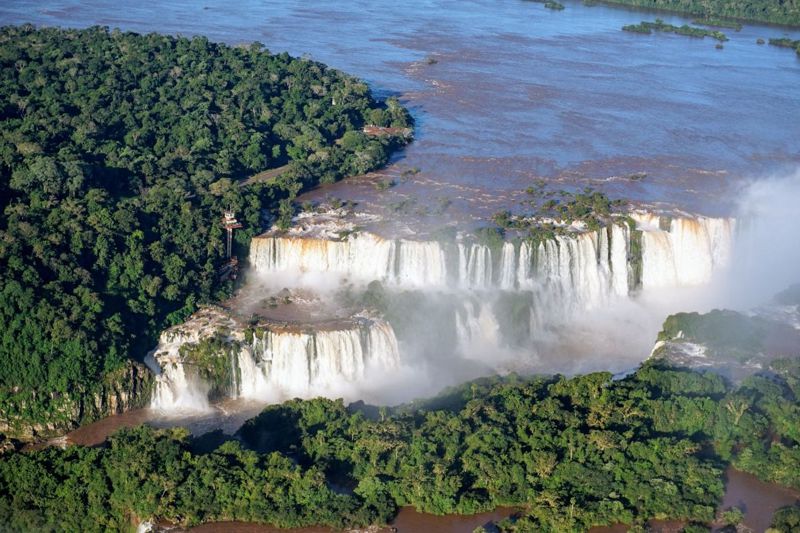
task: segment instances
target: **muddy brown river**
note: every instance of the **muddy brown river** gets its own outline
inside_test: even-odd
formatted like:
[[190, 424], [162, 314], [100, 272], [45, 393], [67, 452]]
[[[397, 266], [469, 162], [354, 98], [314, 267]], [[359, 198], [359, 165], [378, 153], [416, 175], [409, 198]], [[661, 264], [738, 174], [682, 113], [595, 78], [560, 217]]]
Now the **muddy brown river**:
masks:
[[[111, 0], [8, 0], [0, 5], [0, 22], [84, 27], [96, 24], [141, 32], [155, 31], [185, 35], [199, 35], [233, 44], [260, 41], [271, 50], [308, 56], [366, 79], [378, 95], [397, 95], [416, 118], [416, 139], [381, 175], [396, 179], [398, 185], [385, 191], [375, 191], [375, 177], [338, 183], [311, 194], [310, 198], [332, 196], [359, 201], [361, 208], [429, 227], [458, 218], [462, 225], [505, 208], [518, 209], [522, 191], [540, 177], [564, 188], [592, 186], [619, 197], [713, 214], [728, 210], [738, 183], [795, 171], [800, 161], [800, 62], [792, 51], [755, 43], [758, 38], [800, 38], [800, 31], [771, 26], [746, 25], [739, 31], [725, 30], [730, 40], [718, 51], [714, 41], [669, 34], [639, 35], [620, 31], [621, 26], [659, 17], [672, 24], [692, 23], [690, 19], [670, 14], [597, 6], [589, 7], [576, 0], [564, 0], [564, 11], [547, 10], [541, 3], [518, 0], [416, 0], [401, 3], [384, 0], [341, 2], [287, 0], [279, 2], [205, 0], [152, 1], [123, 7]], [[626, 179], [630, 173], [646, 173], [644, 180]]]
[[[282, 2], [206, 0], [149, 1], [122, 5], [114, 0], [6, 0], [0, 4], [0, 22], [79, 27], [102, 25], [134, 31], [204, 36], [231, 44], [260, 41], [273, 51], [307, 56], [366, 79], [378, 96], [396, 95], [416, 119], [415, 140], [382, 171], [311, 191], [305, 198], [319, 200], [333, 196], [358, 202], [359, 209], [379, 213], [391, 220], [429, 228], [456, 221], [463, 226], [482, 223], [500, 209], [520, 210], [524, 189], [540, 179], [562, 188], [596, 187], [618, 197], [714, 215], [730, 211], [740, 184], [767, 177], [795, 173], [800, 163], [800, 61], [792, 51], [755, 43], [758, 38], [800, 38], [800, 31], [773, 26], [745, 25], [741, 31], [725, 30], [730, 39], [720, 51], [714, 41], [669, 34], [637, 35], [620, 31], [621, 26], [659, 17], [677, 26], [692, 21], [676, 15], [602, 6], [587, 7], [577, 0], [564, 0], [564, 11], [548, 11], [541, 3], [518, 0], [438, 0], [325, 2], [321, 0], [287, 0]], [[724, 505], [742, 505], [746, 524], [762, 532], [776, 507], [797, 501], [798, 494], [730, 470]], [[82, 427], [68, 436], [72, 442], [96, 446], [115, 428], [148, 422], [154, 425], [189, 425], [196, 433], [219, 425], [216, 413], [205, 417], [163, 419], [144, 409]], [[431, 517], [403, 509], [394, 525], [401, 531], [468, 531], [508, 511], [473, 517]], [[226, 431], [258, 411], [258, 406], [229, 405]], [[203, 526], [199, 531], [269, 531], [258, 525]], [[376, 179], [394, 179], [396, 186], [376, 191]]]

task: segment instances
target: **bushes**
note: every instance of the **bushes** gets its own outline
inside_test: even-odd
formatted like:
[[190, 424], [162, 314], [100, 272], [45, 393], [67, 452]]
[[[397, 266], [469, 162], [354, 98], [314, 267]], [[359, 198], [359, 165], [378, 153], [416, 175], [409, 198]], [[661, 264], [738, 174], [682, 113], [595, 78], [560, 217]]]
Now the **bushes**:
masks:
[[723, 43], [728, 40], [727, 36], [722, 32], [715, 30], [710, 30], [694, 27], [688, 25], [676, 26], [664, 23], [660, 18], [653, 22], [646, 22], [644, 21], [637, 25], [629, 25], [623, 26], [622, 30], [635, 33], [650, 34], [654, 31], [665, 32], [692, 37], [702, 38], [709, 36]]
[[800, 7], [794, 2], [773, 2], [769, 0], [710, 0], [706, 1], [696, 0], [604, 0], [604, 3], [626, 5], [654, 9], [659, 9], [679, 12], [710, 19], [736, 19], [781, 24], [793, 26], [800, 26]]
[[718, 355], [731, 359], [740, 359], [745, 360], [759, 354], [769, 325], [757, 317], [749, 317], [737, 312], [728, 310], [713, 310], [705, 314], [693, 313], [678, 313], [670, 316], [666, 319], [658, 336], [658, 340], [664, 341], [679, 338], [702, 344], [708, 348], [713, 354]]

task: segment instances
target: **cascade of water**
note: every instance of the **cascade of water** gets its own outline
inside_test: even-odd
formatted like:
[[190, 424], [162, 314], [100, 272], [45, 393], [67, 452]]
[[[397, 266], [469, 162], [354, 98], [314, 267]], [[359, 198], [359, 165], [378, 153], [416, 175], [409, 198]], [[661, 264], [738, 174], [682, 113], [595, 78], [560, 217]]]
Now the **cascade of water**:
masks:
[[353, 381], [363, 378], [364, 373], [366, 356], [360, 329], [350, 329], [339, 331], [320, 331], [315, 334], [316, 348], [316, 356], [311, 362], [311, 379], [309, 385], [329, 386], [343, 378], [349, 381]]
[[237, 353], [236, 355], [233, 350], [229, 350], [228, 356], [229, 360], [228, 363], [230, 366], [230, 373], [229, 394], [234, 397], [238, 397], [240, 389], [240, 382]]
[[398, 342], [393, 329], [388, 322], [382, 321], [373, 321], [371, 327], [367, 328], [367, 353], [369, 354], [368, 367], [372, 367], [380, 369], [392, 369], [398, 366], [400, 358]]
[[699, 285], [709, 282], [714, 271], [727, 265], [733, 236], [734, 221], [727, 219], [713, 219], [701, 217], [693, 219], [685, 218], [667, 219], [645, 214], [637, 214], [635, 218], [639, 229], [643, 230], [642, 239], [643, 287], [666, 287]]
[[263, 352], [259, 354], [264, 361], [269, 363], [263, 367], [268, 371], [266, 378], [270, 385], [279, 384], [283, 390], [299, 395], [305, 394], [311, 379], [310, 365], [316, 354], [316, 348], [313, 335], [303, 333], [267, 331], [264, 335]]
[[[368, 233], [357, 233], [341, 241], [295, 237], [264, 237], [253, 239], [251, 261], [258, 272], [312, 272], [341, 274], [362, 281], [381, 280], [404, 287], [448, 287], [448, 271], [457, 276], [457, 286], [468, 289], [484, 289], [494, 287], [510, 290], [516, 287], [526, 290], [538, 284], [545, 285], [580, 304], [595, 305], [608, 295], [626, 296], [629, 292], [629, 273], [630, 231], [626, 224], [614, 223], [601, 230], [568, 235], [559, 235], [535, 244], [525, 241], [518, 245], [519, 253], [513, 243], [504, 243], [497, 258], [493, 257], [491, 247], [477, 243], [458, 243], [456, 256], [450, 258], [458, 263], [449, 269], [444, 246], [437, 241], [387, 240]], [[733, 225], [730, 219], [689, 218], [664, 219], [657, 216], [637, 213], [633, 216], [642, 232], [642, 283], [645, 288], [699, 284], [708, 282], [713, 271], [728, 261]], [[493, 272], [494, 263], [501, 268], [496, 277]]]
[[422, 241], [400, 240], [399, 245], [399, 257], [397, 263], [396, 283], [403, 286], [417, 287], [430, 286], [445, 286], [447, 282], [447, 271], [444, 247], [438, 241]]
[[458, 243], [459, 255], [459, 283], [462, 288], [487, 288], [491, 286], [492, 282], [492, 262], [491, 251], [489, 247], [484, 245], [475, 243], [469, 244]]
[[257, 272], [301, 272], [332, 273], [351, 276], [362, 280], [385, 279], [390, 278], [394, 272], [396, 245], [394, 240], [386, 240], [369, 233], [358, 233], [340, 241], [295, 237], [258, 237], [253, 239], [251, 245], [250, 260]]
[[[470, 241], [460, 241], [449, 256], [445, 245], [436, 241], [388, 240], [366, 233], [352, 234], [342, 241], [284, 236], [254, 238], [250, 260], [256, 271], [333, 273], [366, 282], [376, 279], [404, 288], [459, 288], [469, 290], [504, 289], [503, 299], [464, 294], [454, 318], [458, 344], [463, 354], [496, 353], [502, 340], [499, 326], [524, 321], [526, 333], [534, 338], [578, 312], [604, 305], [610, 298], [628, 296], [633, 270], [641, 268], [642, 288], [699, 284], [709, 281], [713, 271], [729, 260], [734, 221], [726, 219], [674, 219], [638, 214], [634, 217], [642, 238], [633, 242], [629, 225], [614, 223], [600, 230], [558, 235], [538, 241], [506, 242], [498, 249]], [[267, 330], [244, 343], [244, 328], [224, 312], [204, 309], [184, 325], [166, 331], [153, 355], [165, 370], [157, 377], [152, 406], [161, 409], [206, 408], [211, 384], [203, 383], [194, 367], [183, 364], [180, 347], [215, 335], [229, 344], [220, 357], [230, 357], [230, 382], [222, 392], [235, 397], [274, 398], [284, 395], [307, 396], [366, 379], [371, 369], [383, 370], [397, 366], [399, 359], [397, 340], [388, 322], [358, 317], [344, 327], [303, 330]], [[635, 251], [641, 241], [641, 258]]]
[[520, 289], [529, 289], [533, 288], [533, 281], [531, 273], [533, 265], [534, 252], [531, 243], [525, 241], [520, 244], [519, 258], [516, 275], [518, 284]]
[[515, 285], [515, 277], [517, 270], [515, 248], [514, 244], [509, 242], [505, 242], [502, 249], [500, 268], [500, 275], [499, 284], [501, 289], [508, 290], [512, 290]]
[[466, 300], [463, 304], [461, 311], [456, 314], [456, 330], [460, 349], [463, 355], [468, 356], [475, 354], [486, 355], [486, 350], [495, 350], [500, 344], [500, 327], [489, 303], [484, 301], [479, 304], [471, 300]]
[[611, 280], [612, 294], [619, 296], [627, 296], [630, 290], [629, 283], [629, 266], [628, 261], [630, 232], [627, 225], [617, 224], [613, 224], [610, 228], [610, 244], [609, 257], [611, 273]]
[[209, 409], [208, 398], [209, 386], [193, 374], [187, 374], [187, 368], [181, 363], [168, 363], [164, 365], [156, 379], [155, 389], [151, 401], [151, 407], [158, 410], [169, 411], [194, 410], [205, 410]]
[[598, 242], [600, 238], [598, 232], [590, 232], [572, 240], [573, 276], [573, 285], [568, 290], [576, 295], [575, 302], [584, 307], [594, 307], [600, 304], [609, 294], [611, 288], [610, 281], [610, 274], [611, 268], [608, 262], [608, 256], [600, 254], [601, 248]]
[[237, 396], [251, 398], [257, 398], [265, 394], [265, 391], [269, 391], [269, 384], [263, 362], [259, 362], [258, 355], [263, 352], [264, 339], [260, 339], [254, 336], [252, 347], [243, 346], [238, 353], [237, 361], [239, 370], [240, 378], [239, 386], [237, 392]]
[[[381, 371], [397, 367], [399, 359], [399, 351], [393, 329], [385, 321], [359, 318], [351, 325], [338, 329], [303, 332], [266, 330], [260, 335], [253, 335], [250, 343], [243, 342], [245, 336], [243, 329], [230, 332], [238, 342], [226, 345], [217, 357], [230, 357], [231, 382], [226, 393], [232, 397], [268, 399], [289, 395], [308, 397], [322, 392], [338, 384], [355, 382], [366, 378], [368, 370]], [[165, 410], [207, 408], [210, 386], [194, 374], [193, 367], [182, 362], [175, 346], [175, 335], [168, 330], [162, 337], [163, 346], [155, 352], [162, 357], [164, 369], [158, 378], [151, 405], [155, 408]], [[203, 333], [195, 332], [187, 337], [187, 343], [202, 340]], [[220, 313], [212, 318], [219, 323], [224, 322], [224, 316]]]

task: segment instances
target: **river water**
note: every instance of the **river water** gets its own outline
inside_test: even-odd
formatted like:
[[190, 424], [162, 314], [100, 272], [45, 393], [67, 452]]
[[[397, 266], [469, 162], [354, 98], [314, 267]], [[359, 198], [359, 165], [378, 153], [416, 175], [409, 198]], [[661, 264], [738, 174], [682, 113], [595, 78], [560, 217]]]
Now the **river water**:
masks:
[[[315, 194], [358, 200], [364, 209], [379, 209], [407, 198], [414, 204], [413, 218], [430, 218], [444, 197], [453, 202], [447, 217], [483, 218], [502, 208], [517, 206], [520, 192], [538, 177], [557, 182], [559, 187], [594, 186], [619, 197], [713, 214], [729, 210], [737, 183], [794, 170], [800, 161], [800, 61], [791, 50], [756, 44], [756, 38], [789, 37], [800, 40], [800, 31], [747, 24], [740, 32], [724, 29], [730, 39], [720, 51], [713, 41], [669, 34], [639, 35], [620, 31], [621, 26], [658, 17], [677, 25], [690, 21], [675, 15], [599, 6], [590, 7], [568, 0], [563, 11], [547, 10], [542, 4], [520, 0], [413, 0], [406, 2], [371, 0], [332, 3], [313, 0], [272, 2], [205, 0], [158, 1], [125, 5], [109, 0], [7, 0], [0, 5], [0, 22], [83, 27], [97, 24], [135, 31], [205, 36], [232, 44], [260, 41], [271, 50], [308, 56], [366, 79], [379, 95], [396, 94], [411, 110], [417, 122], [416, 139], [383, 174], [396, 177], [414, 166], [421, 171], [390, 190], [377, 193], [369, 180], [353, 180], [328, 187]], [[621, 178], [633, 172], [647, 172], [647, 178], [636, 182]]]
[[[757, 38], [800, 37], [800, 31], [747, 24], [740, 32], [724, 29], [730, 39], [720, 51], [713, 41], [668, 34], [638, 35], [620, 31], [621, 26], [659, 17], [678, 26], [690, 20], [679, 16], [562, 1], [567, 9], [557, 12], [524, 0], [358, 0], [336, 3], [308, 0], [226, 2], [222, 0], [124, 3], [107, 0], [6, 0], [0, 4], [0, 22], [76, 27], [103, 25], [134, 31], [204, 36], [231, 44], [260, 41], [273, 51], [305, 55], [366, 79], [379, 96], [397, 95], [416, 119], [416, 140], [380, 173], [331, 185], [309, 194], [312, 200], [330, 196], [356, 200], [362, 209], [382, 212], [402, 199], [412, 202], [411, 216], [430, 226], [454, 217], [479, 222], [497, 210], [517, 207], [522, 191], [540, 177], [563, 187], [594, 186], [618, 197], [713, 215], [730, 211], [740, 183], [794, 171], [800, 162], [800, 61], [791, 50], [756, 45]], [[152, 421], [152, 413], [140, 411], [78, 430], [70, 440], [91, 445], [100, 442], [115, 424], [134, 425], [150, 420], [157, 425], [172, 425], [169, 420]], [[402, 530], [470, 531], [482, 521], [465, 523], [454, 517], [435, 524], [404, 510], [396, 524]], [[768, 502], [748, 505], [748, 520], [762, 528], [765, 518], [752, 512], [797, 496], [779, 496], [750, 480], [731, 476], [731, 484], [750, 487], [748, 495], [764, 494]], [[375, 191], [374, 179], [387, 176], [400, 183], [387, 191]], [[453, 203], [443, 215], [430, 214], [445, 200]], [[193, 420], [197, 432], [217, 421]], [[742, 499], [730, 486], [726, 502]], [[630, 181], [626, 174], [647, 173], [643, 180]], [[420, 172], [403, 176], [412, 167]]]

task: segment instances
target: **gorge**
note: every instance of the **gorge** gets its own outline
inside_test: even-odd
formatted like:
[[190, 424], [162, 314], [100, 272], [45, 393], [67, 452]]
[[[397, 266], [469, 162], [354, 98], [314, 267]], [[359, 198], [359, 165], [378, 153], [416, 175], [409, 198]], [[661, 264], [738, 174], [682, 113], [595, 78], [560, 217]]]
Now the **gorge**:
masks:
[[[703, 19], [563, 0], [563, 10], [520, 0], [328, 3], [320, 0], [240, 3], [157, 0], [123, 9], [109, 0], [8, 0], [0, 9], [0, 259], [0, 530], [158, 530], [239, 521], [282, 527], [381, 528], [412, 507], [457, 529], [448, 517], [507, 509], [492, 526], [507, 533], [658, 527], [666, 519], [693, 533], [721, 527], [800, 524], [800, 507], [774, 508], [800, 502], [800, 365], [800, 303], [797, 284], [800, 184], [799, 64], [794, 54], [762, 43], [800, 43], [797, 28], [736, 23], [723, 46], [668, 33], [632, 34], [619, 28], [656, 16], [686, 35], [709, 33], [721, 20], [706, 11], [724, 0], [695, 4]], [[770, 504], [755, 523], [731, 481], [744, 472], [771, 486]], [[728, 17], [770, 5], [766, 0], [726, 1]], [[788, 20], [795, 7], [761, 15], [760, 20]]]
[[[730, 260], [735, 237], [735, 220], [722, 218], [657, 216], [641, 212], [612, 216], [602, 228], [590, 231], [578, 222], [564, 227], [561, 234], [535, 240], [520, 238], [482, 242], [476, 235], [459, 234], [455, 240], [388, 239], [367, 231], [353, 231], [344, 217], [324, 212], [316, 218], [303, 216], [292, 231], [273, 230], [251, 240], [247, 276], [260, 282], [245, 283], [238, 296], [222, 309], [204, 308], [185, 323], [164, 332], [153, 357], [161, 368], [151, 406], [165, 412], [189, 407], [208, 408], [208, 397], [246, 398], [276, 401], [282, 398], [324, 396], [387, 402], [387, 398], [365, 392], [364, 385], [405, 365], [423, 373], [421, 364], [436, 368], [446, 361], [471, 360], [477, 363], [470, 377], [511, 370], [547, 373], [565, 369], [537, 359], [543, 340], [582, 314], [598, 312], [651, 291], [708, 285], [716, 273], [721, 275]], [[306, 317], [297, 295], [310, 298], [322, 316]], [[410, 400], [421, 391], [409, 386], [406, 395], [388, 394], [389, 401]], [[406, 384], [396, 375], [394, 388], [406, 388]], [[289, 320], [280, 315], [289, 308], [296, 313]], [[421, 320], [406, 316], [425, 310]], [[437, 386], [457, 383], [445, 377]], [[654, 332], [643, 332], [651, 343]], [[637, 356], [647, 355], [645, 346]]]

